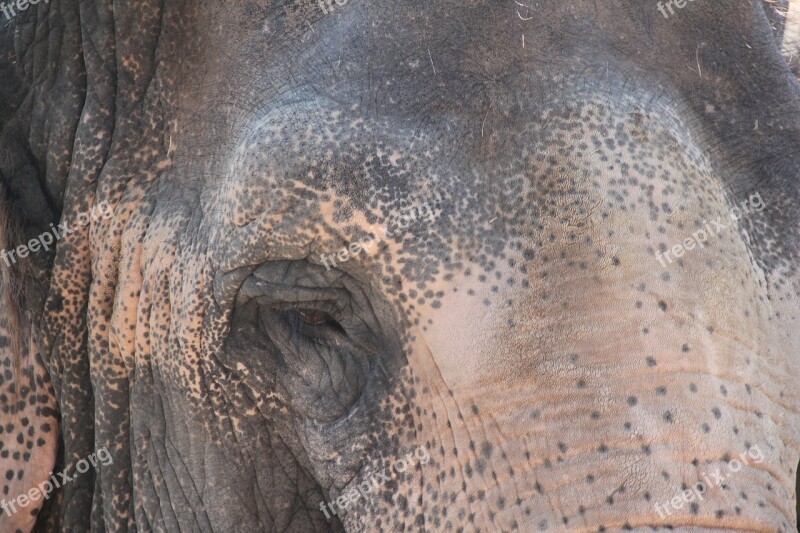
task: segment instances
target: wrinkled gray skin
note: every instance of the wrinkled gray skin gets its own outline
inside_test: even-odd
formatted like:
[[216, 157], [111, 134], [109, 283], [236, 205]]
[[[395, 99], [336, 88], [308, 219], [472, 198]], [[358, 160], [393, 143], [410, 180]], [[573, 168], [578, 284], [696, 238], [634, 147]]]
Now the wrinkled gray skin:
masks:
[[[796, 481], [800, 441], [800, 94], [779, 52], [780, 20], [768, 5], [747, 0], [695, 0], [665, 19], [653, 1], [523, 0], [351, 0], [324, 13], [316, 1], [116, 3], [49, 0], [22, 12], [0, 31], [0, 174], [4, 196], [1, 247], [16, 247], [106, 201], [114, 213], [64, 234], [55, 247], [1, 266], [0, 461], [4, 498], [13, 499], [65, 468], [73, 476], [81, 459], [106, 446], [114, 462], [98, 465], [16, 513], [0, 515], [1, 531], [532, 531], [701, 530], [793, 531], [796, 523]], [[375, 231], [381, 242], [345, 261], [336, 252]], [[338, 500], [347, 508], [327, 517], [319, 503]], [[743, 202], [750, 208], [732, 221], [728, 213]], [[365, 497], [351, 497], [358, 486], [371, 487]], [[680, 496], [705, 481], [705, 492]]]

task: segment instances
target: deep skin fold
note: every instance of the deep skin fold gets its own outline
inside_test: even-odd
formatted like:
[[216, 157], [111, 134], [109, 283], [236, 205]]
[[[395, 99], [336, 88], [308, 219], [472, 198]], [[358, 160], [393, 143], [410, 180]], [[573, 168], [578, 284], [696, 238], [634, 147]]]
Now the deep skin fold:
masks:
[[[798, 88], [783, 64], [761, 7], [744, 1], [722, 6], [696, 2], [664, 23], [655, 7], [624, 1], [551, 3], [520, 13], [515, 2], [399, 2], [390, 6], [351, 2], [324, 18], [315, 2], [284, 2], [242, 7], [191, 2], [125, 7], [64, 1], [31, 9], [15, 21], [17, 58], [29, 90], [3, 124], [3, 138], [23, 143], [14, 160], [36, 169], [40, 191], [20, 192], [26, 174], [20, 164], [2, 166], [5, 187], [18, 195], [10, 209], [28, 239], [55, 218], [67, 219], [103, 200], [116, 206], [115, 217], [60, 242], [55, 256], [35, 256], [42, 269], [20, 279], [40, 338], [42, 362], [22, 358], [42, 382], [46, 403], [60, 406], [62, 439], [50, 432], [38, 450], [52, 463], [60, 446], [67, 467], [99, 446], [116, 446], [113, 465], [66, 486], [40, 520], [40, 529], [228, 530], [233, 527], [304, 530], [422, 527], [541, 528], [684, 524], [747, 529], [758, 523], [789, 530], [790, 476], [796, 476], [798, 391], [779, 376], [797, 369], [797, 336], [781, 345], [785, 362], [750, 377], [770, 379], [785, 411], [761, 400], [725, 400], [716, 381], [701, 382], [702, 400], [677, 376], [650, 374], [648, 380], [668, 390], [666, 397], [636, 394], [639, 411], [627, 412], [636, 383], [618, 384], [607, 394], [619, 417], [599, 411], [609, 443], [629, 423], [636, 453], [601, 461], [615, 468], [601, 475], [583, 436], [570, 434], [563, 405], [603, 405], [604, 389], [590, 380], [612, 354], [632, 354], [631, 367], [647, 373], [647, 341], [628, 335], [605, 349], [600, 338], [568, 355], [568, 328], [535, 345], [530, 328], [558, 317], [546, 301], [561, 298], [573, 314], [575, 338], [595, 320], [615, 332], [611, 317], [590, 315], [568, 288], [583, 282], [583, 297], [598, 297], [597, 276], [612, 289], [599, 300], [607, 307], [631, 297], [613, 273], [633, 279], [659, 267], [647, 249], [673, 244], [728, 206], [716, 186], [738, 200], [758, 190], [770, 208], [743, 222], [750, 244], [726, 234], [710, 260], [730, 259], [728, 297], [712, 300], [713, 326], [766, 336], [750, 356], [778, 342], [769, 328], [797, 332]], [[240, 299], [242, 286], [261, 266], [289, 291], [344, 285], [363, 295], [351, 314], [372, 325], [360, 334], [380, 339], [376, 352], [323, 356], [321, 351], [290, 354], [275, 348], [276, 331], [247, 315], [273, 316]], [[732, 483], [775, 494], [764, 512], [753, 495], [735, 505], [708, 504], [671, 522], [655, 515], [651, 504], [677, 494], [692, 458], [718, 461], [761, 434], [775, 437], [770, 480], [747, 478]], [[666, 204], [688, 217], [670, 225], [659, 201], [642, 220], [628, 214], [626, 176], [591, 159], [591, 139], [567, 126], [583, 123], [600, 132], [589, 112], [611, 121], [640, 144], [633, 161], [666, 160], [678, 191]], [[456, 380], [437, 332], [448, 319], [435, 310], [453, 308], [454, 289], [475, 291], [473, 314], [499, 318], [506, 328], [492, 351], [462, 353], [464, 368], [479, 368], [482, 359], [523, 379], [495, 374], [493, 386]], [[416, 229], [417, 243], [395, 243], [371, 261], [348, 261], [339, 272], [322, 273], [317, 257], [346, 245], [397, 208], [438, 197], [438, 222]], [[402, 484], [386, 484], [378, 502], [354, 505], [343, 522], [325, 520], [317, 507], [366, 475], [365, 466], [400, 456], [424, 443], [434, 458]], [[628, 319], [653, 330], [661, 345], [696, 337], [693, 331], [662, 332], [672, 324], [658, 309], [701, 309], [680, 303], [699, 291], [700, 261], [670, 268], [672, 286], [647, 278], [647, 292], [666, 291]], [[503, 420], [497, 403], [512, 404], [518, 388], [530, 395], [518, 419]], [[699, 428], [726, 401], [752, 416], [728, 410], [711, 438]], [[516, 283], [510, 324], [505, 322], [497, 280]], [[326, 410], [312, 399], [315, 381], [346, 400]], [[550, 458], [577, 464], [567, 489], [560, 489]], [[524, 436], [521, 419], [550, 423], [555, 442], [540, 442], [536, 425]], [[697, 357], [735, 349], [714, 338]], [[766, 404], [784, 423], [759, 427]], [[28, 460], [14, 465], [32, 477], [48, 473]], [[686, 433], [683, 448], [668, 448], [676, 426]], [[554, 498], [562, 511], [549, 520], [543, 500]], [[469, 328], [455, 321], [448, 334], [468, 338]], [[46, 304], [36, 302], [36, 283], [50, 288]], [[57, 422], [40, 408], [34, 426]], [[673, 478], [655, 483], [648, 472], [661, 469]], [[621, 236], [629, 224], [645, 229], [629, 239]], [[672, 353], [656, 360], [663, 368], [680, 359]], [[60, 50], [59, 62], [44, 56], [51, 45]], [[567, 253], [554, 273], [544, 265]], [[506, 452], [526, 437], [532, 447]], [[646, 404], [661, 420], [652, 427]], [[529, 238], [530, 247], [505, 248]], [[651, 466], [632, 471], [628, 461]], [[674, 454], [682, 465], [663, 465]], [[319, 373], [298, 380], [309, 367]], [[662, 420], [668, 410], [679, 424]]]

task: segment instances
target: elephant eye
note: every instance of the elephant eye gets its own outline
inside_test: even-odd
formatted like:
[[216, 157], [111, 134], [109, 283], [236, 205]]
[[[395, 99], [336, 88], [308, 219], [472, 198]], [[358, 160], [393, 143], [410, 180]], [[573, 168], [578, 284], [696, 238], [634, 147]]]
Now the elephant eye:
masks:
[[309, 308], [294, 308], [287, 311], [286, 316], [292, 331], [296, 335], [317, 340], [322, 340], [337, 335], [346, 335], [346, 331], [342, 325], [334, 318], [332, 314], [324, 310]]
[[313, 325], [315, 326], [324, 324], [328, 322], [335, 322], [329, 314], [322, 311], [301, 309], [297, 311], [298, 319], [308, 325]]

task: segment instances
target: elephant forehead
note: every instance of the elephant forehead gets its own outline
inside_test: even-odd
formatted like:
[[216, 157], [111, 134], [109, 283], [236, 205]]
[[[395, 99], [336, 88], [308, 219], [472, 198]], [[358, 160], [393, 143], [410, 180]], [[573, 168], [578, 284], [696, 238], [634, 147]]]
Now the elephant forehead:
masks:
[[[223, 270], [277, 258], [319, 258], [385, 227], [395, 243], [394, 261], [404, 254], [418, 259], [399, 266], [403, 278], [420, 283], [453, 278], [471, 262], [490, 273], [510, 250], [529, 256], [539, 240], [552, 238], [544, 234], [543, 215], [554, 224], [570, 230], [564, 236], [575, 245], [588, 236], [587, 213], [596, 208], [606, 184], [596, 178], [601, 173], [620, 174], [619, 184], [630, 181], [629, 188], [612, 194], [638, 196], [635, 200], [657, 214], [678, 197], [699, 194], [684, 181], [683, 190], [657, 185], [674, 178], [669, 169], [659, 169], [658, 158], [671, 158], [686, 168], [702, 157], [676, 115], [665, 108], [656, 111], [650, 94], [647, 111], [632, 98], [593, 94], [564, 95], [547, 103], [515, 105], [500, 100], [478, 121], [441, 116], [432, 121], [433, 126], [415, 128], [415, 121], [389, 116], [374, 116], [358, 106], [345, 106], [323, 99], [280, 107], [252, 125], [232, 156], [221, 194], [208, 195], [209, 231], [218, 230]], [[704, 178], [698, 176], [696, 186], [705, 187]]]

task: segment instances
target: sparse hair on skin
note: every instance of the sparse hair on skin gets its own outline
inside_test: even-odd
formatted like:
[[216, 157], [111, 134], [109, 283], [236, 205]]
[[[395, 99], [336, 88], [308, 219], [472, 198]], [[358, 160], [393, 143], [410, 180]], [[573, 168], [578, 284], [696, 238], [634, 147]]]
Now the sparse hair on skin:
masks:
[[[0, 261], [0, 328], [4, 328], [9, 339], [8, 349], [10, 353], [14, 390], [11, 395], [11, 409], [12, 413], [16, 412], [17, 404], [17, 395], [22, 383], [22, 358], [21, 329], [22, 323], [19, 304], [21, 295], [21, 286], [19, 278], [20, 269], [25, 267], [21, 264], [19, 269], [6, 265]], [[0, 249], [7, 248], [14, 230], [9, 214], [12, 205], [7, 201], [4, 187], [0, 186]]]

